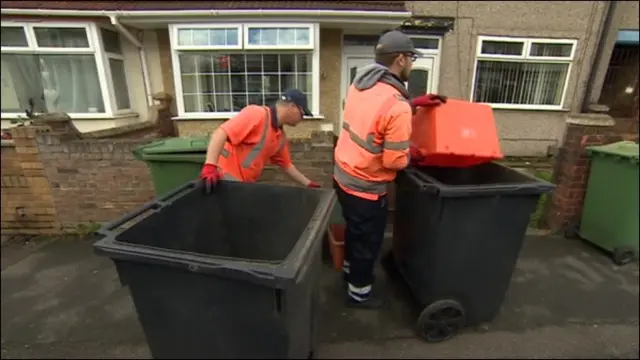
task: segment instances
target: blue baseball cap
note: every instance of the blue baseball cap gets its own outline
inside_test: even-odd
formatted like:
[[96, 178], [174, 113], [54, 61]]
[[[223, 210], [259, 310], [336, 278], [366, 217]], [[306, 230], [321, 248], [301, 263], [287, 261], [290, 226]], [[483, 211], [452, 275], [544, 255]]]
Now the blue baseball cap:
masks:
[[292, 102], [300, 108], [305, 116], [312, 116], [312, 114], [308, 107], [308, 103], [306, 97], [302, 92], [297, 89], [289, 89], [284, 91], [281, 97], [281, 100]]

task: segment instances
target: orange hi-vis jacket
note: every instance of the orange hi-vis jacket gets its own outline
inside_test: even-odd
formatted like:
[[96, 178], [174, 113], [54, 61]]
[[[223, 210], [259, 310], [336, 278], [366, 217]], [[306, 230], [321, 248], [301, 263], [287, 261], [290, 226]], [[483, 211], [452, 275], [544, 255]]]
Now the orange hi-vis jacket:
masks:
[[274, 112], [268, 107], [253, 105], [249, 105], [235, 116], [219, 126], [227, 133], [227, 142], [222, 150], [217, 164], [222, 172], [222, 179], [227, 180], [249, 182], [256, 182], [268, 161], [285, 169], [292, 166], [288, 144], [285, 134], [277, 125]]
[[348, 90], [344, 112], [344, 121], [335, 150], [334, 178], [344, 191], [359, 197], [376, 201], [380, 195], [386, 194], [388, 184], [394, 180], [398, 171], [406, 167], [409, 161], [409, 140], [411, 133], [411, 107], [407, 99], [393, 86], [384, 82], [379, 82], [365, 90], [358, 90], [353, 84]]

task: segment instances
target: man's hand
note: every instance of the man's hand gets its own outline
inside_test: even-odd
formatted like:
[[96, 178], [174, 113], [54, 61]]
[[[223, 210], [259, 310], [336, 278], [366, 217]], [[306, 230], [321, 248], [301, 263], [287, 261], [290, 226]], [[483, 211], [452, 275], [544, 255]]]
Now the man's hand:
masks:
[[205, 163], [201, 171], [200, 178], [202, 185], [204, 193], [207, 195], [211, 194], [213, 190], [217, 183], [222, 177], [219, 169], [217, 165], [212, 164], [208, 163]]
[[447, 102], [447, 98], [444, 96], [433, 94], [429, 94], [420, 96], [411, 100], [412, 107], [425, 107], [438, 106]]
[[318, 184], [312, 181], [310, 181], [307, 185], [308, 188], [320, 188], [322, 187]]

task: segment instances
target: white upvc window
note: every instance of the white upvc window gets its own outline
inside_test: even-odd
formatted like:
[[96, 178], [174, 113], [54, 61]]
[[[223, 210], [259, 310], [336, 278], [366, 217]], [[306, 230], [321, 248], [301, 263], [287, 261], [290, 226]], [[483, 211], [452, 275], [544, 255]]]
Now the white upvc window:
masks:
[[25, 111], [33, 102], [35, 112], [64, 112], [75, 118], [85, 119], [110, 117], [119, 113], [130, 112], [131, 108], [119, 33], [108, 29], [103, 29], [92, 23], [76, 23], [44, 22], [32, 23], [6, 22], [2, 21], [1, 53], [2, 89], [2, 118], [13, 118], [25, 115]]
[[577, 41], [569, 39], [545, 39], [479, 36], [478, 40], [474, 75], [471, 98], [473, 102], [487, 103], [496, 108], [510, 109], [559, 110], [563, 109], [565, 96], [576, 48]]
[[319, 73], [318, 24], [261, 23], [233, 24], [178, 24], [170, 26], [173, 67], [179, 117], [210, 118], [229, 118], [249, 104], [268, 105], [276, 101], [284, 90], [291, 88], [297, 88], [306, 95], [310, 109], [315, 115], [319, 115]]

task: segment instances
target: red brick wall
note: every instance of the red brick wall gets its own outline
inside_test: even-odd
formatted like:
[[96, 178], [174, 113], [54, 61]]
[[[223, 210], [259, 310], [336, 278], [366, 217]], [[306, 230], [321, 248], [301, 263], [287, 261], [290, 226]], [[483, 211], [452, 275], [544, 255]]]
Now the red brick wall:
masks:
[[[327, 188], [331, 188], [332, 184], [333, 166], [333, 133], [329, 132], [314, 132], [310, 139], [291, 139], [289, 144], [292, 160], [297, 168], [310, 179]], [[264, 171], [260, 179], [261, 182], [295, 185], [293, 181], [277, 167], [269, 166]]]
[[[137, 145], [148, 142], [155, 131], [154, 127], [144, 123], [82, 135], [88, 139], [78, 139], [76, 133], [54, 133], [35, 126], [29, 126], [12, 129], [13, 143], [4, 141], [2, 148], [2, 235], [29, 234], [53, 234], [81, 223], [111, 220], [149, 200], [154, 192], [144, 163], [134, 161], [131, 151]], [[25, 215], [20, 217], [16, 208], [23, 208]], [[105, 135], [113, 138], [102, 139]]]
[[149, 140], [129, 139], [107, 139], [60, 141], [59, 134], [42, 134], [38, 140], [38, 146], [44, 162], [59, 220], [62, 226], [66, 228], [82, 222], [102, 222], [112, 220], [150, 200], [154, 195], [153, 188], [147, 168], [143, 162], [134, 160], [131, 150]]
[[[13, 129], [14, 141], [3, 141], [1, 153], [1, 199], [2, 209], [1, 226], [3, 235], [14, 235], [23, 234], [27, 235], [50, 234], [59, 232], [60, 226], [57, 219], [53, 199], [37, 147], [35, 129], [27, 127]], [[22, 216], [18, 213], [18, 208], [23, 211]]]
[[578, 118], [574, 121], [568, 121], [563, 143], [558, 152], [553, 178], [557, 186], [548, 205], [542, 221], [543, 226], [555, 231], [578, 225], [581, 217], [583, 204], [589, 173], [590, 159], [586, 150], [588, 146], [608, 144], [624, 140], [638, 140], [638, 118], [628, 119], [618, 119], [614, 120], [605, 115], [581, 114], [583, 121]]
[[[2, 234], [26, 234], [59, 233], [63, 229], [69, 229], [80, 223], [111, 221], [152, 199], [154, 192], [148, 168], [144, 162], [134, 159], [132, 149], [154, 139], [148, 137], [150, 128], [129, 127], [124, 130], [81, 134], [87, 139], [78, 139], [74, 134], [45, 132], [36, 133], [35, 126], [13, 131], [15, 146], [2, 147]], [[292, 158], [298, 169], [311, 179], [327, 187], [331, 187], [333, 162], [333, 145], [331, 133], [317, 132], [308, 139], [292, 139], [290, 145]], [[268, 167], [259, 181], [298, 186], [276, 167]], [[16, 218], [15, 207], [26, 207], [27, 217], [20, 219]], [[95, 138], [108, 135], [111, 138]]]

